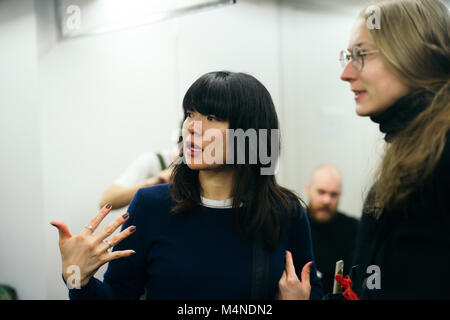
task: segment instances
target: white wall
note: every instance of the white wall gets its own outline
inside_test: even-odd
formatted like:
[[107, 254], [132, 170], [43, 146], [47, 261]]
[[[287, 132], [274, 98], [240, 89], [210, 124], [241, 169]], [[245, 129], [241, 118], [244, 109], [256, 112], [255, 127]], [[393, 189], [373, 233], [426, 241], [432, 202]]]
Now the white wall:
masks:
[[[339, 80], [340, 69], [337, 58], [340, 47], [345, 47], [354, 15], [351, 11], [328, 12], [319, 7], [294, 7], [278, 1], [239, 0], [237, 4], [192, 14], [143, 27], [93, 37], [59, 40], [55, 22], [53, 1], [41, 0], [0, 1], [0, 146], [2, 153], [0, 160], [1, 177], [0, 181], [2, 222], [0, 226], [0, 283], [7, 283], [17, 287], [20, 298], [37, 299], [67, 299], [67, 290], [62, 282], [57, 230], [48, 224], [52, 220], [64, 220], [73, 233], [78, 233], [97, 211], [99, 199], [103, 191], [137, 155], [148, 150], [159, 150], [171, 145], [171, 136], [180, 123], [182, 98], [189, 85], [205, 72], [216, 70], [242, 71], [253, 74], [269, 89], [279, 112], [283, 133], [282, 156], [279, 181], [301, 193], [314, 167], [322, 163], [333, 163], [343, 172], [345, 189], [340, 209], [358, 217], [368, 175], [375, 161], [374, 155], [378, 133], [375, 125], [355, 115], [353, 101], [347, 85]], [[125, 210], [116, 210], [106, 219], [105, 224]], [[97, 275], [102, 276], [105, 266]]]
[[45, 226], [43, 214], [42, 183], [42, 166], [40, 140], [39, 105], [37, 99], [37, 68], [36, 25], [33, 1], [0, 1], [0, 178], [0, 210], [1, 214], [0, 233], [0, 283], [7, 284], [17, 288], [20, 299], [46, 299], [44, 272], [46, 267], [44, 259], [44, 234]]

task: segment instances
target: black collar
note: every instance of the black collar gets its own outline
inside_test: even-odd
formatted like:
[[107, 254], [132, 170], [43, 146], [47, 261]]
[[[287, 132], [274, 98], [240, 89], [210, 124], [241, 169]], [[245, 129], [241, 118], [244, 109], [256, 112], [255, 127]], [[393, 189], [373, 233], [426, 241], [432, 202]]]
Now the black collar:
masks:
[[429, 105], [430, 101], [430, 95], [424, 90], [416, 90], [399, 99], [384, 111], [379, 114], [369, 117], [372, 121], [379, 124], [380, 130], [381, 132], [385, 133], [385, 141], [389, 142], [401, 131]]

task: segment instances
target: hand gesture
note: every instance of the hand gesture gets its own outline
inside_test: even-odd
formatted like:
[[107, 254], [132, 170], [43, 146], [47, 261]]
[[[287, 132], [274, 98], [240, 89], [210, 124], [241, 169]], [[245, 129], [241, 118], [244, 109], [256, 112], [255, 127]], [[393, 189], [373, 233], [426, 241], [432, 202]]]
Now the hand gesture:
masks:
[[96, 235], [93, 233], [113, 207], [109, 204], [106, 204], [82, 231], [77, 236], [72, 236], [66, 223], [59, 221], [55, 221], [49, 222], [59, 230], [59, 246], [62, 260], [63, 274], [63, 278], [67, 281], [72, 272], [74, 266], [80, 271], [80, 286], [86, 285], [90, 279], [102, 265], [112, 260], [129, 256], [135, 253], [133, 250], [127, 250], [110, 252], [109, 249], [133, 233], [136, 228], [131, 226], [107, 240], [106, 239], [121, 225], [129, 218], [129, 214], [126, 213], [116, 219]]
[[293, 258], [290, 251], [286, 251], [286, 261], [285, 268], [279, 281], [279, 285], [278, 300], [308, 300], [310, 296], [311, 289], [310, 280], [310, 273], [312, 262], [306, 263], [303, 268], [301, 274], [301, 281], [298, 279], [293, 262]]

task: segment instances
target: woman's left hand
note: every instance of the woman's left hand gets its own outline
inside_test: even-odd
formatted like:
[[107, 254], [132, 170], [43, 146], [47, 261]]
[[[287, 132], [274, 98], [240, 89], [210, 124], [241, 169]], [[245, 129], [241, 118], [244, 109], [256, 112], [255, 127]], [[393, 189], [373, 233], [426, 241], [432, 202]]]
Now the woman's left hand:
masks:
[[308, 300], [310, 296], [311, 289], [310, 280], [310, 273], [311, 267], [313, 262], [309, 262], [305, 264], [302, 270], [301, 275], [301, 282], [296, 274], [294, 265], [292, 255], [290, 251], [286, 251], [286, 262], [285, 269], [279, 282], [279, 290], [278, 294], [277, 299], [282, 300]]

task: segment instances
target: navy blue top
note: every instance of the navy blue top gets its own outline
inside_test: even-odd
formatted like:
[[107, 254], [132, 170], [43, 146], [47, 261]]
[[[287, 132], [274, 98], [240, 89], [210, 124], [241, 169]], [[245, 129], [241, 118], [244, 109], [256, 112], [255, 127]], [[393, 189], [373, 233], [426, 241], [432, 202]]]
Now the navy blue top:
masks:
[[[122, 230], [131, 225], [136, 226], [136, 231], [131, 235], [115, 246], [113, 250], [133, 249], [136, 253], [132, 256], [110, 261], [103, 282], [93, 277], [83, 288], [69, 290], [70, 299], [139, 299], [146, 288], [146, 299], [165, 299], [176, 300], [207, 299], [222, 300], [251, 299], [252, 261], [252, 243], [237, 234], [232, 225], [232, 208], [212, 208], [200, 205], [198, 210], [190, 214], [170, 213], [170, 209], [174, 204], [170, 198], [168, 184], [139, 189], [128, 208], [130, 216], [123, 226]], [[302, 218], [293, 220], [290, 230], [270, 255], [269, 297], [274, 299], [278, 288], [278, 284], [285, 266], [285, 251], [290, 249], [299, 280], [302, 268], [308, 262], [314, 260], [312, 250], [309, 221], [303, 209], [298, 202], [298, 211], [303, 210]], [[314, 264], [311, 270], [311, 299], [322, 299], [322, 292], [320, 283]]]

